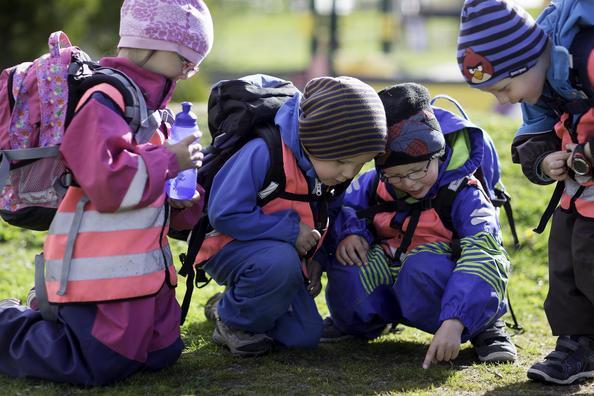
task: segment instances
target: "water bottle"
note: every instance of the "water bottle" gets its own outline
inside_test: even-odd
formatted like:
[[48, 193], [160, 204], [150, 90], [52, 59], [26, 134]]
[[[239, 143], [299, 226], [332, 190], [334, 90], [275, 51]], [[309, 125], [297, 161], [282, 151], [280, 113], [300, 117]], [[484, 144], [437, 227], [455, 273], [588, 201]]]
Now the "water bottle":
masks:
[[[190, 200], [193, 196], [196, 190], [197, 172], [197, 168], [191, 168], [181, 172], [174, 178], [167, 181], [166, 186], [166, 191], [168, 196], [173, 199], [184, 200]], [[199, 130], [196, 115], [191, 110], [192, 103], [188, 102], [182, 102], [182, 112], [177, 113], [171, 131], [171, 135], [167, 142], [171, 143], [176, 143]]]

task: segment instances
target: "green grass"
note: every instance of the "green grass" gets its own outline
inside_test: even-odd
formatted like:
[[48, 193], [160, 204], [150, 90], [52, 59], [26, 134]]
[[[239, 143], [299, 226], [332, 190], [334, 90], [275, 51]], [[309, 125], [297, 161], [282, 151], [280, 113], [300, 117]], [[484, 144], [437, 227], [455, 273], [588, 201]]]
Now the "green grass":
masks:
[[[85, 394], [133, 395], [144, 394], [414, 394], [549, 394], [594, 393], [593, 383], [568, 387], [545, 386], [527, 381], [525, 371], [532, 363], [547, 354], [554, 344], [542, 308], [547, 289], [546, 236], [533, 234], [531, 230], [548, 200], [551, 189], [530, 185], [521, 174], [519, 167], [510, 163], [509, 146], [517, 121], [483, 113], [472, 113], [475, 120], [489, 130], [497, 144], [502, 158], [504, 180], [513, 197], [513, 204], [523, 247], [520, 251], [510, 251], [513, 265], [510, 286], [511, 302], [526, 333], [513, 336], [519, 350], [519, 360], [513, 364], [489, 365], [476, 363], [471, 346], [465, 343], [458, 359], [452, 364], [439, 364], [426, 371], [420, 367], [431, 336], [411, 328], [405, 328], [401, 333], [388, 335], [369, 343], [353, 341], [331, 345], [323, 345], [313, 350], [285, 350], [259, 358], [247, 359], [232, 357], [227, 351], [215, 346], [211, 340], [213, 325], [204, 319], [203, 306], [207, 298], [221, 287], [211, 285], [195, 292], [187, 323], [181, 329], [187, 347], [178, 363], [168, 369], [155, 373], [140, 373], [114, 386], [92, 389], [52, 384], [46, 381], [13, 379], [0, 375], [0, 394], [36, 394], [40, 395]], [[0, 297], [17, 297], [24, 299], [33, 282], [33, 257], [41, 248], [43, 234], [24, 231], [0, 225]], [[316, 299], [322, 315], [328, 313], [322, 296]], [[178, 253], [184, 250], [183, 243], [173, 242], [173, 251]], [[182, 298], [184, 291], [182, 278], [177, 297]], [[509, 235], [507, 224], [503, 224], [504, 232]]]

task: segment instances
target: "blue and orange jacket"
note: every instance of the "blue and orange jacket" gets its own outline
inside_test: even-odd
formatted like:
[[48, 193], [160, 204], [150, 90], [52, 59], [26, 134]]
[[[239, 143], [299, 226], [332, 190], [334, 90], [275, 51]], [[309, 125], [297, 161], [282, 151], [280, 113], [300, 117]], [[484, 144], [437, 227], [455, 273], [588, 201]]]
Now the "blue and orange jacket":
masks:
[[[453, 251], [449, 245], [455, 237], [460, 241], [461, 253], [443, 295], [441, 319], [459, 318], [468, 326], [466, 319], [477, 315], [469, 310], [477, 306], [466, 292], [470, 288], [469, 281], [475, 287], [484, 288], [504, 302], [510, 264], [509, 259], [502, 245], [497, 212], [483, 191], [473, 181], [458, 191], [451, 206], [451, 218], [453, 230], [446, 227], [437, 211], [432, 208], [422, 212], [411, 243], [402, 261], [405, 266], [407, 258], [418, 252], [429, 251], [450, 255]], [[356, 234], [365, 237], [370, 245], [380, 244], [388, 256], [395, 260], [394, 253], [400, 245], [409, 222], [409, 211], [381, 213], [374, 217], [372, 225], [357, 217], [356, 212], [368, 208], [377, 202], [377, 195], [385, 201], [402, 200], [412, 204], [416, 201], [404, 193], [396, 190], [390, 185], [377, 180], [377, 171], [372, 169], [361, 176], [351, 184], [344, 197], [344, 206], [335, 222], [327, 242], [336, 244], [349, 235]], [[435, 197], [441, 188], [445, 188], [459, 180], [464, 180], [476, 170], [483, 154], [483, 139], [479, 130], [467, 129], [447, 139], [445, 159], [440, 165], [437, 181], [425, 198]]]
[[[277, 197], [262, 207], [258, 205], [258, 194], [263, 188], [270, 166], [270, 152], [264, 140], [257, 138], [250, 141], [231, 157], [218, 172], [214, 179], [209, 199], [208, 212], [210, 221], [215, 231], [207, 235], [194, 264], [200, 264], [218, 252], [224, 245], [232, 240], [248, 241], [264, 239], [280, 241], [294, 245], [299, 232], [299, 223], [303, 222], [313, 228], [313, 220], [317, 212], [317, 203], [293, 201]], [[286, 191], [299, 194], [310, 194], [319, 183], [312, 165], [301, 147], [298, 131], [299, 104], [301, 100], [301, 94], [297, 93], [278, 110], [274, 122], [279, 128], [283, 145], [283, 159], [286, 181]]]

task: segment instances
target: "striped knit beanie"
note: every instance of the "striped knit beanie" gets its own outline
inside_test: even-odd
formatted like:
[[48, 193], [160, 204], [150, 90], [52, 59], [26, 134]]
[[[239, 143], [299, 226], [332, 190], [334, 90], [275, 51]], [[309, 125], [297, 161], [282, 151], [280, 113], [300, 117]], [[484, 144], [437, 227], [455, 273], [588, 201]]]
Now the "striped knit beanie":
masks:
[[414, 83], [402, 83], [385, 89], [379, 92], [379, 96], [384, 106], [386, 114], [388, 127], [387, 150], [384, 155], [376, 159], [376, 165], [381, 168], [388, 168], [394, 166], [424, 161], [433, 158], [442, 154], [445, 147], [445, 140], [439, 124], [431, 108], [429, 91], [424, 86]]
[[466, 81], [472, 86], [478, 88], [487, 87], [507, 77], [514, 77], [524, 73], [536, 64], [539, 58], [546, 48], [548, 38], [544, 32], [525, 11], [506, 0], [465, 0], [461, 15], [458, 42], [457, 58], [460, 69]]
[[382, 104], [376, 92], [368, 85], [355, 78], [347, 77], [322, 77], [311, 80], [307, 83], [300, 106], [299, 127], [300, 139], [307, 153], [318, 159], [325, 160], [332, 160], [348, 158], [368, 153], [383, 153], [385, 149], [386, 135], [386, 120]]

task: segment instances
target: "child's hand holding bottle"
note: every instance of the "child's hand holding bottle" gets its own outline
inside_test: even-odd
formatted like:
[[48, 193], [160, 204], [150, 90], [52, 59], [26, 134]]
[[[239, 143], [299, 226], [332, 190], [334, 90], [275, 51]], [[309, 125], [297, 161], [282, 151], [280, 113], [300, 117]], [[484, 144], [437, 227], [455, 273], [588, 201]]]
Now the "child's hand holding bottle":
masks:
[[180, 168], [180, 171], [176, 177], [167, 181], [165, 189], [169, 198], [168, 201], [173, 208], [180, 209], [188, 208], [192, 206], [200, 200], [200, 195], [197, 191], [197, 174], [196, 169], [202, 165], [203, 155], [201, 151], [202, 147], [199, 143], [201, 133], [198, 127], [195, 114], [190, 111], [191, 107], [191, 103], [187, 102], [182, 102], [182, 111], [176, 115], [175, 121], [171, 130], [171, 135], [167, 142], [166, 147], [175, 154]]

